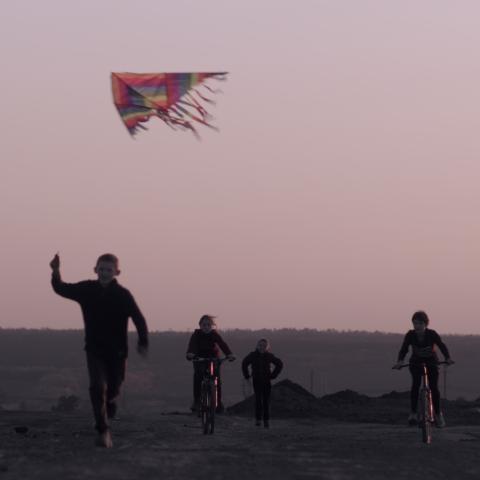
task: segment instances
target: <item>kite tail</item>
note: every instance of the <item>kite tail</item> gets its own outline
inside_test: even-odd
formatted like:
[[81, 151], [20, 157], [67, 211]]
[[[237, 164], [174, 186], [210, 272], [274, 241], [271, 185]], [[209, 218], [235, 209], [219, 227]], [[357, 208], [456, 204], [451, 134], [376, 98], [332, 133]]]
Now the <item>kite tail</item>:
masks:
[[183, 99], [178, 102], [188, 106], [197, 111], [201, 116], [204, 122], [205, 121], [212, 118], [213, 118], [208, 112], [191, 94], [187, 94], [186, 96], [189, 100], [190, 101], [183, 100]]
[[196, 138], [197, 138], [200, 142], [201, 138], [197, 131], [190, 122], [189, 123], [188, 121], [184, 123], [184, 127], [187, 129], [190, 129]]
[[217, 80], [222, 81], [226, 81], [228, 72], [220, 72], [216, 73], [212, 73], [211, 75], [209, 75], [210, 78], [214, 78]]
[[212, 93], [215, 94], [219, 94], [224, 92], [220, 89], [214, 89], [208, 85], [206, 84], [201, 85]]
[[190, 121], [179, 118], [170, 118], [170, 121], [182, 128], [185, 129], [191, 130], [194, 135], [197, 139], [197, 140], [201, 140], [201, 138], [197, 131], [194, 127], [193, 125]]
[[195, 93], [204, 101], [211, 104], [215, 105], [216, 103], [215, 101], [204, 96], [198, 89], [194, 89]]
[[[179, 114], [183, 117], [184, 115], [189, 117], [189, 118], [206, 126], [214, 130], [218, 131], [218, 128], [210, 124], [205, 120], [211, 116], [205, 111], [204, 112], [206, 113], [201, 113], [200, 117], [193, 114], [190, 111], [178, 104], [177, 103], [176, 107], [181, 113]], [[181, 101], [178, 102], [192, 107], [195, 108], [195, 106], [187, 102]]]
[[[158, 110], [157, 116], [169, 126], [173, 129], [175, 129], [175, 127], [179, 127], [185, 129], [191, 130], [197, 139], [200, 140], [200, 136], [195, 128], [191, 122], [183, 118], [182, 114], [174, 108], [170, 106], [169, 110]], [[173, 116], [172, 113], [176, 114], [177, 116]]]
[[184, 100], [183, 99], [178, 102], [182, 103], [183, 102], [198, 111], [198, 113], [204, 117], [208, 115], [208, 113], [204, 107], [199, 103], [191, 93], [187, 93], [184, 97], [188, 99], [188, 102]]

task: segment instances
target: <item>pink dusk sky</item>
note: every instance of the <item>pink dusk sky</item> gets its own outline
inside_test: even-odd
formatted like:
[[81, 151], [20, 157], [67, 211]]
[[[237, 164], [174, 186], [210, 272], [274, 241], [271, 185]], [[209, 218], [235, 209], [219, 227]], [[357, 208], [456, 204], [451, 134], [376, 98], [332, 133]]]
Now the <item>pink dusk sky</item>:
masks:
[[[49, 262], [55, 251], [61, 254], [63, 279], [71, 282], [93, 277], [94, 259], [104, 251], [119, 255], [123, 272], [118, 280], [133, 292], [152, 330], [193, 329], [202, 313], [216, 314], [220, 328], [270, 328], [293, 327], [407, 331], [413, 311], [425, 309], [439, 333], [480, 333], [480, 187], [480, 59], [480, 4], [476, 1], [394, 0], [268, 0], [216, 1], [31, 0], [4, 3], [0, 19], [1, 97], [0, 188], [2, 327], [53, 328], [82, 328], [80, 309], [72, 302], [59, 298], [51, 291]], [[154, 118], [134, 141], [128, 134], [112, 103], [109, 75], [114, 72], [230, 71], [213, 113], [221, 133], [202, 128], [200, 143], [189, 132], [174, 132]]]

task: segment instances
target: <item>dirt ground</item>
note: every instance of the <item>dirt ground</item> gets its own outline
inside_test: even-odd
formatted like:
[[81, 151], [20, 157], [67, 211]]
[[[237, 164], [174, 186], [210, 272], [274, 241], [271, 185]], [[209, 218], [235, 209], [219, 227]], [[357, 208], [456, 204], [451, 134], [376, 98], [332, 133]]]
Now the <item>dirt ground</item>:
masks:
[[[425, 445], [421, 443], [418, 429], [413, 427], [379, 424], [342, 423], [326, 420], [273, 420], [271, 430], [255, 427], [250, 419], [231, 416], [220, 416], [215, 434], [205, 437], [200, 431], [198, 418], [188, 414], [160, 415], [154, 418], [132, 417], [122, 418], [113, 424], [114, 448], [110, 450], [95, 448], [93, 444], [94, 439], [91, 418], [86, 415], [63, 415], [52, 413], [5, 412], [0, 412], [0, 480], [17, 479], [39, 480], [72, 479], [180, 479], [246, 479], [258, 476], [275, 479], [305, 479], [310, 478], [335, 480], [366, 479], [480, 479], [480, 426], [450, 426], [443, 430], [435, 430], [433, 444]], [[28, 427], [27, 433], [16, 433], [16, 427]]]

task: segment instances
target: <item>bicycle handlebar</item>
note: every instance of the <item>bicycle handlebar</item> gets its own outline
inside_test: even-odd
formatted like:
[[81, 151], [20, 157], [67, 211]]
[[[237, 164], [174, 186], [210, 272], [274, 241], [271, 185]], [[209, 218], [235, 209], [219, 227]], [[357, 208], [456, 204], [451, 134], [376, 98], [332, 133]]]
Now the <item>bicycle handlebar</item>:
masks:
[[[413, 366], [420, 366], [426, 363], [427, 362], [422, 362], [420, 363], [409, 363], [401, 365], [397, 367], [392, 367], [392, 369], [397, 369], [399, 370], [406, 367]], [[437, 362], [432, 365], [438, 366], [436, 365], [452, 365], [456, 362], [452, 362], [440, 361], [442, 362]]]
[[195, 357], [190, 361], [199, 363], [204, 362], [208, 362], [212, 361], [220, 364], [229, 359], [226, 357]]

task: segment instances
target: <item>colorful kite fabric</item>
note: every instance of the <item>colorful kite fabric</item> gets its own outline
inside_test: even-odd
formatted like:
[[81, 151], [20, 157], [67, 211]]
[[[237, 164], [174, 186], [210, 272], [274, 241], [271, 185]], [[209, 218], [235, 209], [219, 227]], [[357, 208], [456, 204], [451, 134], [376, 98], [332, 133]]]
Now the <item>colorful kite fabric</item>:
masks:
[[211, 77], [220, 80], [226, 80], [226, 72], [215, 72], [213, 73], [161, 73], [149, 74], [127, 73], [111, 73], [113, 98], [117, 109], [130, 134], [135, 135], [140, 128], [146, 130], [144, 124], [151, 116], [156, 116], [173, 128], [189, 129], [198, 136], [193, 124], [198, 122], [211, 128], [215, 128], [206, 121], [211, 117], [199, 102], [215, 103], [201, 92], [199, 86], [211, 93], [218, 93], [204, 82]]

